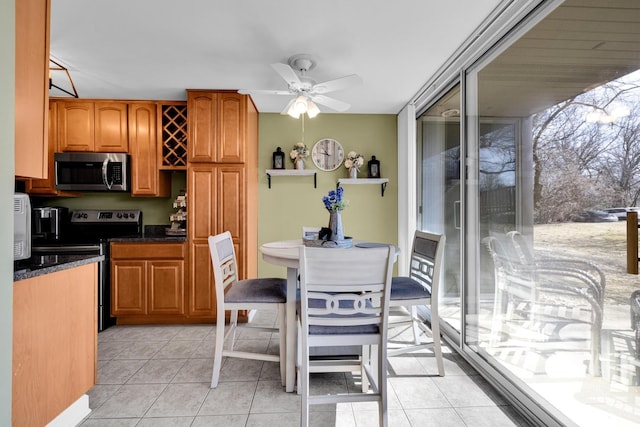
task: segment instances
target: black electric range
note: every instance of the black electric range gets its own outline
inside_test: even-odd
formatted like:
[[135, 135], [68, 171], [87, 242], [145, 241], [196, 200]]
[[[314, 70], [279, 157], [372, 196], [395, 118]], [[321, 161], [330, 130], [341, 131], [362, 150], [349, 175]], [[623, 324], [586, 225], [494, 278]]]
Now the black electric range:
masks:
[[69, 216], [68, 223], [65, 228], [65, 233], [56, 241], [34, 241], [32, 245], [32, 258], [40, 256], [43, 260], [54, 259], [58, 255], [104, 255], [104, 260], [98, 264], [98, 331], [101, 331], [115, 324], [115, 318], [110, 316], [110, 276], [109, 243], [112, 238], [142, 237], [142, 211], [138, 209], [112, 210], [107, 209], [74, 210]]

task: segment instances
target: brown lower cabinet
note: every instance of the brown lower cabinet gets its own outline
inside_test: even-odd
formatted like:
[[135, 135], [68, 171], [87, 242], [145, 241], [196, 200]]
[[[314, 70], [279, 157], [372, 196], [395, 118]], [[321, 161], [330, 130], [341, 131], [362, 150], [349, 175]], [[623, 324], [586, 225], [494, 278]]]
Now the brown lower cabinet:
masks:
[[167, 243], [159, 242], [138, 242], [134, 243], [120, 242], [112, 242], [111, 247], [111, 314], [116, 317], [118, 324], [165, 323], [178, 323], [189, 322], [185, 308], [186, 295], [185, 276], [186, 243], [178, 242]]
[[14, 427], [29, 426], [45, 426], [96, 384], [97, 368], [97, 262], [14, 282], [13, 287], [13, 338], [12, 423]]

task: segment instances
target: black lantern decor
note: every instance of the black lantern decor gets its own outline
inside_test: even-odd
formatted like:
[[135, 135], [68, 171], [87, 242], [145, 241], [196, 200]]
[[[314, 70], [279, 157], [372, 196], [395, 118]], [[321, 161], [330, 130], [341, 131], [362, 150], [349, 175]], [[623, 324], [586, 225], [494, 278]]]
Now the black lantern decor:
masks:
[[277, 147], [277, 151], [273, 152], [273, 169], [285, 169], [284, 154], [281, 150], [281, 147]]
[[376, 160], [375, 154], [368, 162], [368, 178], [379, 178], [381, 177], [380, 168], [380, 161]]

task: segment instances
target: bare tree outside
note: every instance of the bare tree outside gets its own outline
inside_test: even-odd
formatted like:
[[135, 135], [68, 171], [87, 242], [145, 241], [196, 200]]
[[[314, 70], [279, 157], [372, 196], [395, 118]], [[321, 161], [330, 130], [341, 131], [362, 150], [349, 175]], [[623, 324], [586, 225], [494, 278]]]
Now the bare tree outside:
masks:
[[603, 85], [565, 101], [533, 116], [533, 144], [535, 223], [568, 222], [578, 212], [585, 209], [600, 209], [616, 206], [636, 206], [640, 200], [640, 73], [636, 72], [622, 78]]

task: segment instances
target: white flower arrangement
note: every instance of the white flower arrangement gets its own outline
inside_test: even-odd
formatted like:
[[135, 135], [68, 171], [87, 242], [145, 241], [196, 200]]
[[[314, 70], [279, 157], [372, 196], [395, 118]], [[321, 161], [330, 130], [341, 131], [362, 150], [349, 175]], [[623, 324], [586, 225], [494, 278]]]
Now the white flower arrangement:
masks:
[[364, 162], [364, 159], [362, 155], [354, 151], [350, 151], [347, 155], [347, 157], [345, 161], [345, 167], [348, 169], [355, 167], [357, 171], [363, 164]]
[[308, 157], [309, 153], [308, 147], [302, 142], [297, 142], [293, 147], [293, 148], [290, 153], [290, 157], [293, 162], [294, 162], [298, 159], [303, 159], [307, 157]]

